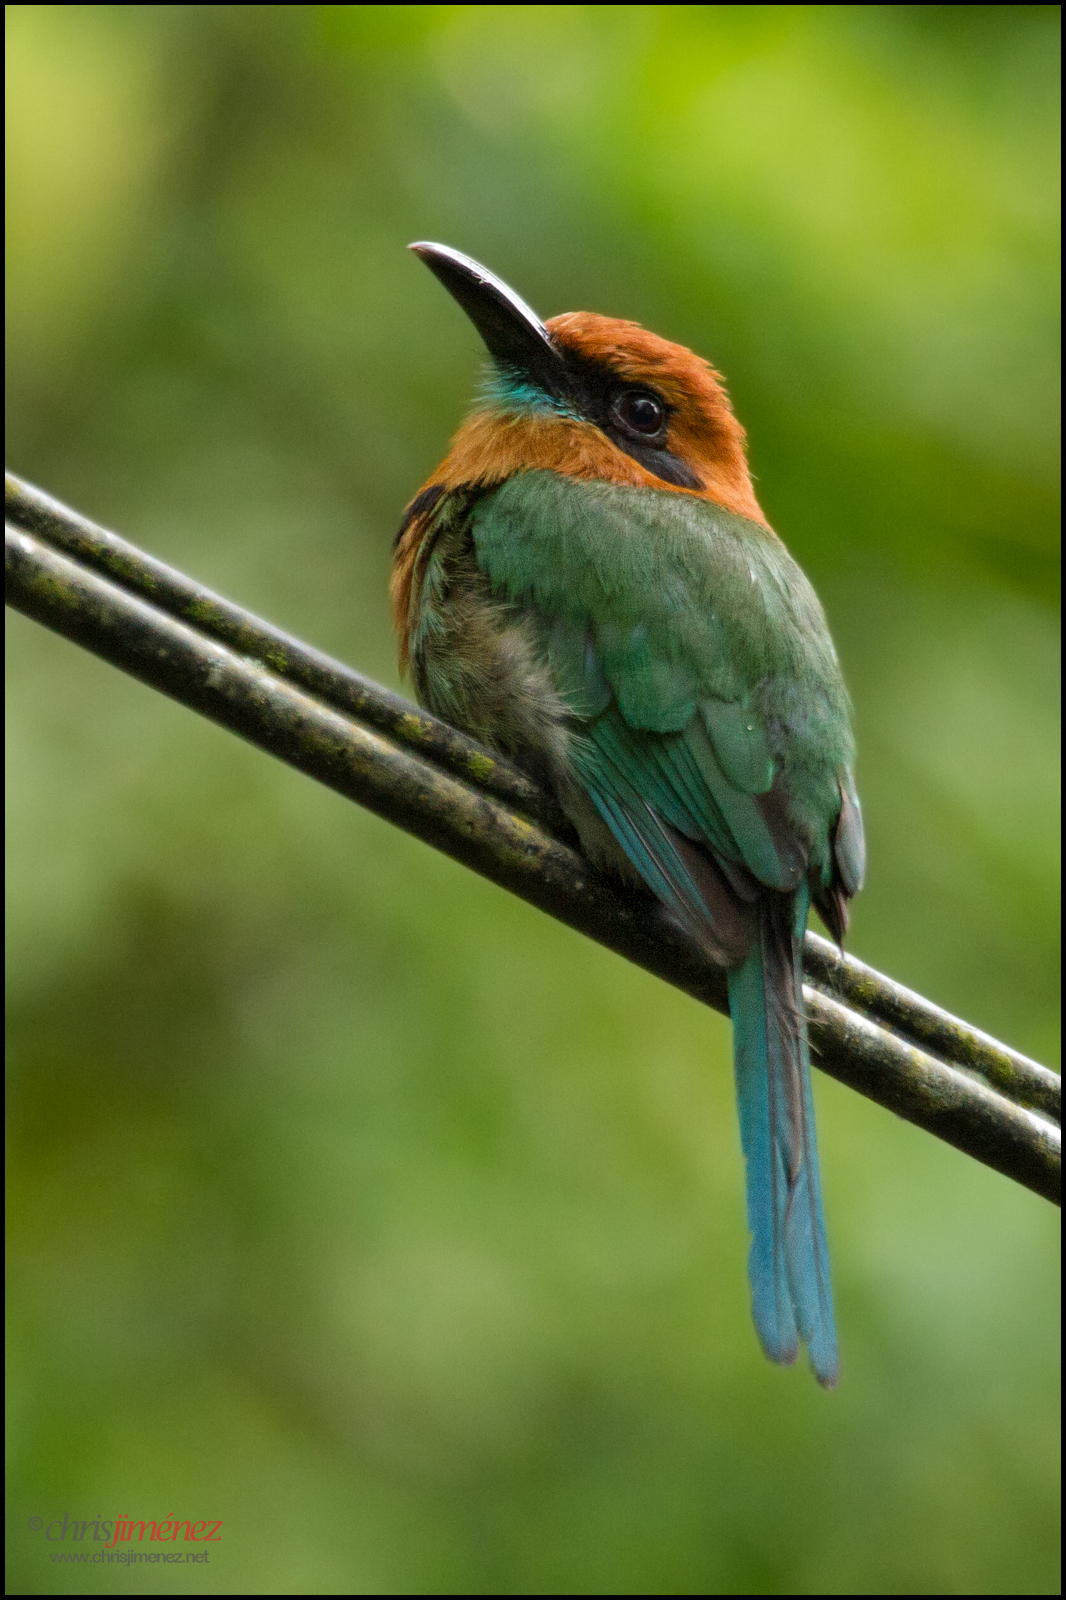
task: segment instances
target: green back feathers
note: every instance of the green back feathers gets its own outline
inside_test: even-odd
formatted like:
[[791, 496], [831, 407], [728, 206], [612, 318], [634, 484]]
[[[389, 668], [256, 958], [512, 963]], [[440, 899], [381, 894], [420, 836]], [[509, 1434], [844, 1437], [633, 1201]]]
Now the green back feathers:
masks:
[[[821, 607], [809, 583], [778, 540], [763, 528], [692, 495], [568, 479], [545, 470], [518, 473], [472, 507], [471, 525], [476, 557], [496, 593], [538, 615], [556, 680], [578, 716], [600, 720], [589, 731], [606, 764], [646, 773], [645, 799], [662, 806], [664, 785], [699, 824], [682, 829], [691, 836], [739, 835], [740, 857], [760, 881], [777, 888], [794, 888], [800, 857], [827, 869], [829, 836], [841, 808], [839, 781], [851, 764], [853, 751], [846, 693]], [[788, 796], [789, 828], [776, 827], [749, 798], [767, 794], [775, 779]], [[801, 848], [786, 849], [784, 834], [794, 832]]]

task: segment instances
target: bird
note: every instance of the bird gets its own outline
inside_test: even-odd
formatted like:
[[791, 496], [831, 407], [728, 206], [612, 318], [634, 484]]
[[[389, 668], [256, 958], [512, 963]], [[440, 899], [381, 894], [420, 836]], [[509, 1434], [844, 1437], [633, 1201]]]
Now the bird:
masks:
[[790, 1366], [802, 1342], [817, 1382], [834, 1388], [839, 1366], [816, 1140], [802, 981], [802, 944], [812, 905], [839, 945], [866, 868], [862, 817], [855, 785], [850, 703], [825, 615], [811, 585], [763, 514], [749, 472], [745, 436], [719, 373], [704, 359], [631, 321], [583, 311], [543, 320], [502, 280], [458, 250], [423, 240], [410, 246], [472, 321], [488, 353], [484, 380], [444, 459], [407, 506], [396, 538], [390, 590], [401, 661], [424, 708], [513, 760], [549, 788], [592, 863], [648, 890], [727, 974], [750, 1246], [748, 1268], [754, 1329], [768, 1359]]

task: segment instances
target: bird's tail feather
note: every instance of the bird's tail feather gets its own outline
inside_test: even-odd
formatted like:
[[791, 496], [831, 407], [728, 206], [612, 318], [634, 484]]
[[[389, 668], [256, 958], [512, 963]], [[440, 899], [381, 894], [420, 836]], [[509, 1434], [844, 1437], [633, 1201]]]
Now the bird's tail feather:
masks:
[[795, 1359], [799, 1339], [807, 1345], [811, 1367], [820, 1384], [833, 1388], [839, 1371], [818, 1167], [806, 1026], [802, 998], [801, 942], [809, 904], [805, 886], [794, 898], [776, 894], [760, 897], [756, 934], [745, 962], [729, 974], [729, 999], [734, 1032], [734, 1055], [742, 1144], [746, 1163], [748, 1223], [752, 1236], [749, 1266], [754, 1322], [764, 1350], [771, 1360], [788, 1365]]

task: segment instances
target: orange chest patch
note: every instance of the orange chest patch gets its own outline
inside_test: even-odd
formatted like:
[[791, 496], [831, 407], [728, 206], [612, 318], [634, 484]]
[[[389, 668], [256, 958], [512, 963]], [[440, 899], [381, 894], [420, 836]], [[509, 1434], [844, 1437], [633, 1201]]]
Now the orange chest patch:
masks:
[[623, 452], [590, 422], [559, 416], [513, 413], [479, 412], [467, 419], [453, 440], [447, 456], [426, 485], [440, 485], [449, 491], [464, 485], [487, 486], [501, 482], [520, 470], [549, 470], [581, 480], [595, 479], [634, 486], [658, 485], [658, 480]]

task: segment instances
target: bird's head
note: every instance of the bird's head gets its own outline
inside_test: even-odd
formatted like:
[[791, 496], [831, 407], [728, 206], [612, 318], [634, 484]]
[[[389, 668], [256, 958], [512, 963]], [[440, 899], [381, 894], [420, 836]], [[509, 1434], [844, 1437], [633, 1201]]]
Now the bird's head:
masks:
[[440, 244], [418, 243], [411, 246], [463, 308], [483, 338], [492, 364], [479, 400], [426, 488], [492, 484], [522, 469], [545, 468], [571, 476], [696, 495], [715, 502], [750, 521], [767, 526], [755, 496], [746, 459], [744, 435], [718, 374], [701, 357], [630, 322], [586, 312], [565, 313], [544, 323], [511, 289], [473, 260]]

